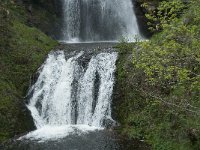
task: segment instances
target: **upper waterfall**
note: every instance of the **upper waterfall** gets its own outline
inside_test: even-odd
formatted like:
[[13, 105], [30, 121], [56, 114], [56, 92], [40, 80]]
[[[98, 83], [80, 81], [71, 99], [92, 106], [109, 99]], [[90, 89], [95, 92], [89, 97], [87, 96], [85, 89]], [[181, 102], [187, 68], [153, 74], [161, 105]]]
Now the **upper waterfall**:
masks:
[[139, 35], [139, 31], [133, 7], [132, 0], [63, 0], [63, 13], [64, 19], [63, 23], [62, 36], [61, 40], [67, 42], [81, 42], [104, 41], [117, 41], [123, 38], [127, 39], [131, 42], [133, 40], [135, 35]]

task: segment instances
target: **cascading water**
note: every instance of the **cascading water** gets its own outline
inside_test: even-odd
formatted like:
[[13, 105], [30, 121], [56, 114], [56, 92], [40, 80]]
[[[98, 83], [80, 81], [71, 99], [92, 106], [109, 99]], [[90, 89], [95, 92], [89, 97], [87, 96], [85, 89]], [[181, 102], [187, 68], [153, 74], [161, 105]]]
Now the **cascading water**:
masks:
[[[89, 57], [82, 52], [72, 55], [67, 60], [64, 51], [57, 51], [49, 54], [47, 59], [39, 70], [39, 75], [37, 81], [30, 89], [28, 94], [30, 98], [29, 104], [27, 105], [32, 114], [37, 130], [27, 135], [27, 138], [47, 138], [61, 137], [70, 132], [74, 132], [74, 129], [89, 130], [100, 129], [104, 127], [107, 120], [112, 121], [111, 114], [111, 106], [110, 106], [114, 80], [115, 63], [117, 58], [117, 53], [115, 52], [94, 54], [87, 64], [84, 60], [84, 58]], [[48, 133], [50, 129], [52, 133]]]
[[[92, 131], [98, 129], [102, 129], [115, 123], [111, 116], [111, 103], [114, 80], [115, 63], [117, 58], [117, 53], [110, 49], [101, 50], [107, 52], [94, 52], [90, 55], [88, 55], [88, 50], [79, 52], [75, 51], [66, 55], [66, 52], [60, 51], [51, 52], [43, 65], [39, 69], [39, 75], [37, 80], [34, 85], [30, 88], [28, 95], [29, 99], [29, 103], [27, 106], [30, 110], [36, 126], [37, 130], [30, 133], [20, 138], [21, 139], [45, 140], [63, 138], [72, 133], [78, 133], [86, 131]], [[107, 41], [115, 41], [119, 40], [123, 37], [131, 41], [133, 40], [135, 35], [139, 35], [136, 19], [133, 9], [133, 5], [131, 0], [63, 0], [64, 20], [62, 41], [69, 42], [84, 42]], [[93, 44], [90, 43], [89, 47], [92, 49]]]
[[124, 38], [128, 39], [129, 41], [133, 41], [135, 35], [139, 35], [139, 32], [135, 14], [134, 12], [133, 5], [131, 0], [63, 0], [63, 12], [64, 20], [62, 33], [63, 33], [61, 41], [72, 42], [78, 42], [111, 41], [115, 41], [120, 40]]

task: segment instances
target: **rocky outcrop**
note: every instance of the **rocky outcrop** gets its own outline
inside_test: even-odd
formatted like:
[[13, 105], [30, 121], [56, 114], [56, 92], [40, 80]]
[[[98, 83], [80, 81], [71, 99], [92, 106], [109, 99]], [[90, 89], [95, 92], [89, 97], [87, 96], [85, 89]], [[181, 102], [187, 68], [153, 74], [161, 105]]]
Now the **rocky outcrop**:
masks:
[[[149, 30], [147, 29], [149, 28], [147, 24], [148, 22], [148, 20], [145, 15], [147, 13], [150, 11], [155, 11], [158, 4], [158, 1], [150, 0], [151, 1], [143, 0], [132, 0], [132, 1], [134, 4], [134, 10], [136, 14], [137, 19], [139, 26], [140, 31], [143, 36], [149, 38], [154, 34]], [[143, 2], [148, 4], [147, 7], [142, 7]]]
[[[30, 0], [29, 3], [30, 4], [34, 4], [39, 6], [43, 8], [53, 14], [57, 14], [55, 15], [60, 16], [62, 15], [62, 8], [61, 10], [62, 6], [62, 1], [60, 0]], [[27, 0], [23, 0], [25, 1]]]
[[58, 39], [61, 31], [62, 21], [62, 4], [61, 0], [16, 0], [16, 2], [18, 5], [25, 6], [27, 15], [28, 16], [27, 23], [29, 26], [33, 26], [38, 28], [45, 33], [55, 39]]
[[150, 31], [148, 30], [147, 21], [148, 21], [145, 16], [145, 12], [143, 8], [142, 10], [141, 4], [140, 2], [134, 1], [133, 0], [134, 5], [134, 9], [137, 19], [138, 25], [140, 32], [142, 35], [143, 36], [148, 38], [152, 35]]

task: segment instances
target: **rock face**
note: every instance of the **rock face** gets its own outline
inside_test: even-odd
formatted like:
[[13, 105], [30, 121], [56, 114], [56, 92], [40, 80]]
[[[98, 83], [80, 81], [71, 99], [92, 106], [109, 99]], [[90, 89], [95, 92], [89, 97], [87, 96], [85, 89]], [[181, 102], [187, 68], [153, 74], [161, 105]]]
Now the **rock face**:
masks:
[[135, 11], [138, 23], [139, 28], [142, 35], [143, 36], [148, 38], [152, 36], [152, 34], [148, 29], [147, 21], [148, 23], [148, 21], [146, 17], [145, 16], [146, 10], [141, 7], [142, 2], [139, 0], [133, 0], [134, 5], [135, 7], [134, 6], [134, 11]]
[[48, 35], [55, 39], [58, 39], [59, 36], [61, 31], [60, 31], [62, 24], [62, 5], [61, 0], [17, 0], [17, 3], [20, 5], [25, 5], [28, 13], [28, 17], [27, 24], [30, 26], [34, 26], [38, 28]]
[[[62, 8], [62, 5], [61, 0], [30, 0], [29, 3], [31, 4], [35, 4], [43, 8], [52, 13], [58, 15], [56, 16], [60, 16], [62, 14], [62, 10], [59, 8]], [[28, 0], [24, 0], [25, 2]]]
[[112, 119], [107, 118], [103, 120], [103, 125], [104, 125], [106, 129], [111, 129], [119, 126], [119, 123], [118, 123]]
[[[139, 28], [142, 35], [147, 38], [150, 38], [153, 34], [152, 32], [148, 30], [148, 26], [147, 24], [148, 20], [145, 16], [146, 12], [147, 14], [150, 9], [152, 9], [150, 10], [156, 9], [157, 3], [156, 1], [151, 1], [153, 0], [148, 1], [144, 0], [132, 0], [132, 3], [133, 1], [135, 8], [134, 6], [134, 11], [135, 11], [138, 23]], [[148, 8], [141, 7], [141, 5], [145, 2], [149, 3], [148, 4]]]

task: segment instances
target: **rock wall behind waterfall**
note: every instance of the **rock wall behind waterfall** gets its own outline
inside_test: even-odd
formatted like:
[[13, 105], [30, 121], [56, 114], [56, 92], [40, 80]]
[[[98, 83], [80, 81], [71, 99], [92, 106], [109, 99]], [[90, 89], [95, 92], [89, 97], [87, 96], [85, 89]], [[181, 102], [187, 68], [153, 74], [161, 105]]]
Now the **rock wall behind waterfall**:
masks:
[[26, 20], [26, 24], [30, 26], [33, 26], [38, 28], [45, 33], [55, 39], [59, 39], [61, 31], [60, 29], [62, 25], [62, 5], [61, 0], [16, 0], [16, 3], [20, 6], [25, 6], [26, 11], [25, 9], [26, 16], [29, 18]]

